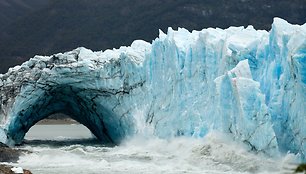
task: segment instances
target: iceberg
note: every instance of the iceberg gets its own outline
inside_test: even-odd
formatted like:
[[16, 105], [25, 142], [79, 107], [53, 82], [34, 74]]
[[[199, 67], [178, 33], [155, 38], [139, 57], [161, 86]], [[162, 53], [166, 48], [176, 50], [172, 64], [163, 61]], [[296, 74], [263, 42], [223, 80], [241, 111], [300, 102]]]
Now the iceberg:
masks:
[[56, 54], [49, 56], [36, 56], [23, 64], [10, 69], [6, 74], [0, 75], [0, 141], [9, 145], [20, 144], [28, 130], [39, 121], [54, 113], [64, 113], [87, 127], [101, 142], [118, 144], [127, 138], [139, 134], [168, 138], [179, 136], [186, 136], [198, 138], [204, 137], [211, 131], [219, 131], [228, 134], [236, 141], [246, 143], [251, 150], [265, 153], [271, 156], [276, 156], [280, 153], [292, 153], [300, 155], [302, 160], [305, 160], [306, 146], [306, 90], [306, 24], [300, 26], [290, 24], [284, 20], [275, 17], [271, 31], [256, 30], [251, 26], [245, 27], [231, 27], [227, 29], [211, 28], [190, 32], [182, 28], [175, 31], [170, 27], [165, 35], [161, 30], [158, 38], [151, 43], [139, 40], [134, 41], [129, 47], [95, 52], [81, 47], [69, 52]]

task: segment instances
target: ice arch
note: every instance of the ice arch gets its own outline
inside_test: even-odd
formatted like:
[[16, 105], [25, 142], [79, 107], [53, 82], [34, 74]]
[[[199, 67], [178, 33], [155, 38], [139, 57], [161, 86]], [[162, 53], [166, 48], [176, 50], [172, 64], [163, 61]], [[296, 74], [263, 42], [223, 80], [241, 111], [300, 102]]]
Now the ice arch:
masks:
[[99, 139], [103, 142], [108, 143], [119, 143], [125, 137], [130, 135], [135, 131], [134, 128], [133, 118], [127, 112], [134, 107], [132, 102], [128, 102], [135, 92], [143, 86], [143, 81], [140, 77], [136, 81], [132, 81], [127, 78], [129, 75], [124, 68], [130, 64], [136, 68], [136, 64], [124, 58], [120, 58], [120, 54], [107, 57], [99, 63], [95, 59], [96, 54], [91, 51], [84, 48], [79, 48], [68, 53], [49, 56], [36, 56], [21, 66], [10, 70], [10, 75], [5, 81], [13, 80], [11, 85], [2, 86], [1, 91], [1, 117], [2, 121], [5, 125], [2, 131], [2, 136], [6, 136], [5, 140], [7, 144], [17, 144], [22, 142], [25, 134], [34, 124], [52, 114], [60, 112], [72, 116], [75, 120], [84, 125]]
[[[20, 143], [22, 140], [26, 132], [35, 124], [39, 121], [54, 113], [58, 113], [60, 112], [70, 116], [77, 121], [85, 126], [97, 137], [102, 141], [106, 143], [113, 143], [117, 142], [122, 138], [124, 133], [119, 130], [119, 125], [115, 124], [120, 121], [117, 116], [111, 111], [101, 105], [97, 103], [91, 98], [85, 96], [80, 92], [80, 89], [75, 88], [71, 86], [60, 86], [60, 85], [53, 88], [47, 89], [44, 92], [40, 93], [36, 100], [28, 101], [20, 101], [23, 102], [27, 102], [27, 105], [23, 104], [22, 107], [18, 106], [18, 112], [16, 112], [17, 117], [13, 118], [11, 122], [8, 127], [7, 134], [16, 143]], [[115, 123], [111, 123], [108, 119], [102, 117], [111, 117]], [[100, 95], [96, 93], [92, 95]], [[100, 108], [100, 113], [97, 108]]]

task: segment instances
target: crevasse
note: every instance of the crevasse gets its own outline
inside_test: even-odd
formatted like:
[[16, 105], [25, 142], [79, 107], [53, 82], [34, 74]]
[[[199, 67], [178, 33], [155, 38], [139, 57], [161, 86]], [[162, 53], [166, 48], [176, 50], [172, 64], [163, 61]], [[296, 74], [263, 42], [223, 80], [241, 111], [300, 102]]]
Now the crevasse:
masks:
[[306, 76], [306, 25], [292, 25], [281, 19], [275, 18], [270, 32], [257, 30], [250, 26], [246, 28], [240, 27], [231, 27], [227, 29], [214, 29], [210, 28], [192, 32], [179, 28], [177, 32], [169, 28], [167, 34], [160, 32], [159, 37], [150, 44], [141, 40], [134, 41], [130, 47], [123, 47], [116, 49], [96, 52], [83, 48], [78, 48], [69, 52], [56, 54], [51, 56], [36, 56], [21, 65], [10, 69], [8, 73], [0, 75], [0, 141], [9, 144], [21, 143], [26, 132], [36, 123], [53, 113], [61, 112], [67, 114], [87, 127], [103, 142], [120, 143], [123, 139], [136, 134], [143, 134], [165, 138], [180, 136], [205, 137], [208, 132], [214, 130], [220, 131], [232, 136], [236, 141], [245, 142], [252, 150], [263, 152], [275, 156], [280, 152], [285, 153], [289, 152], [299, 154], [305, 161], [306, 145], [306, 94], [305, 90]]

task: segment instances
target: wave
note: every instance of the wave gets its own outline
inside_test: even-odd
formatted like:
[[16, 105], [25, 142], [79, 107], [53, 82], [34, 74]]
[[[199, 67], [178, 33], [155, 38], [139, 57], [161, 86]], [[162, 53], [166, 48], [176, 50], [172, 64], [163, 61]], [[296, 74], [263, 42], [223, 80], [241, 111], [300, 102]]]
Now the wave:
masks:
[[280, 158], [268, 158], [263, 154], [256, 154], [248, 149], [245, 144], [235, 142], [226, 135], [218, 132], [210, 132], [205, 138], [195, 139], [196, 138], [178, 137], [168, 140], [149, 137], [144, 137], [138, 136], [125, 141], [120, 146], [108, 146], [102, 145], [94, 139], [82, 139], [75, 140], [67, 139], [60, 144], [59, 141], [35, 140], [30, 141], [21, 147], [34, 152], [26, 156], [22, 156], [18, 162], [20, 166], [31, 169], [33, 173], [131, 173], [190, 173], [195, 174], [199, 173], [220, 174], [237, 174], [258, 173], [262, 174], [267, 173], [285, 173], [291, 169], [298, 158], [289, 154]]

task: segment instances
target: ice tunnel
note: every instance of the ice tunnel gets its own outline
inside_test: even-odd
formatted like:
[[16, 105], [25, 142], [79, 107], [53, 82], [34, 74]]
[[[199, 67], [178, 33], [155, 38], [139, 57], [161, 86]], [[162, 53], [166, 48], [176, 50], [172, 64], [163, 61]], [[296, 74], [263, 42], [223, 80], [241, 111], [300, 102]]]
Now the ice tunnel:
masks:
[[199, 138], [205, 137], [210, 131], [219, 131], [228, 135], [235, 141], [244, 142], [251, 150], [275, 156], [281, 153], [292, 153], [300, 155], [306, 161], [306, 99], [306, 77], [305, 73], [306, 61], [306, 25], [293, 25], [279, 18], [275, 18], [270, 31], [255, 30], [252, 26], [245, 27], [231, 27], [227, 29], [211, 28], [190, 32], [181, 28], [175, 31], [169, 27], [167, 34], [162, 32], [151, 44], [144, 41], [136, 40], [128, 47], [121, 47], [117, 49], [94, 52], [84, 48], [79, 48], [69, 52], [46, 56], [36, 56], [20, 66], [12, 68], [5, 74], [0, 74], [0, 141], [9, 144], [20, 143], [31, 126], [53, 113], [60, 112], [71, 116], [86, 127], [103, 142], [120, 143], [124, 138], [138, 134], [168, 138], [179, 136], [187, 136]]

